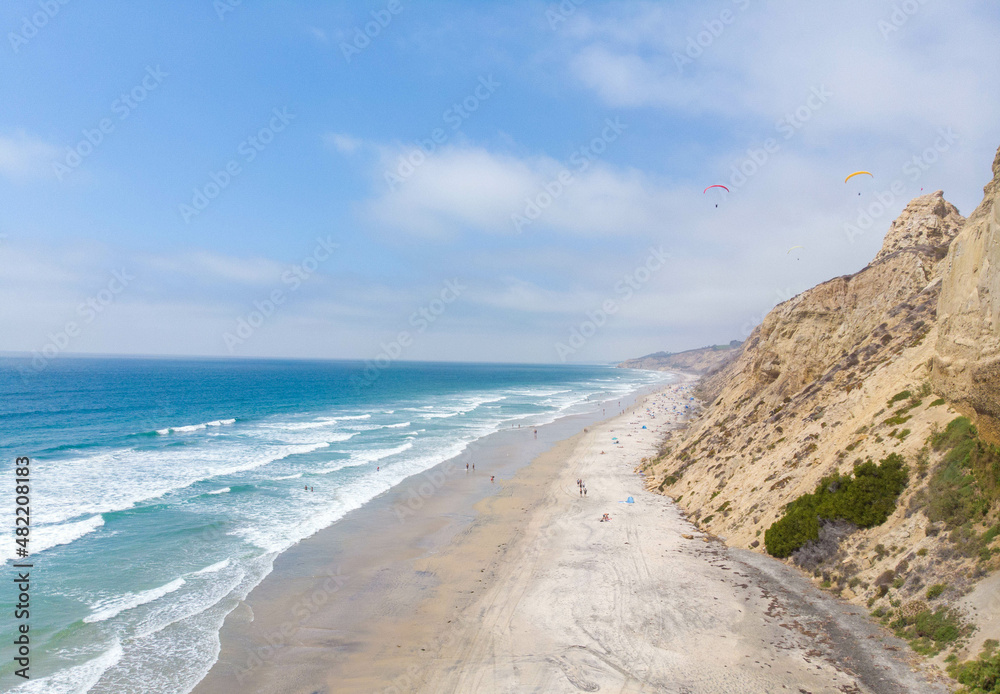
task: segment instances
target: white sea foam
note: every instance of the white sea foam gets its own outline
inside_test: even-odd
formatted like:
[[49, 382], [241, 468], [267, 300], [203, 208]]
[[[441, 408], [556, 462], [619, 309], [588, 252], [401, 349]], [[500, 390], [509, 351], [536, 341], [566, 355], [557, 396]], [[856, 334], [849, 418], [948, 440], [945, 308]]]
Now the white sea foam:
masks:
[[349, 459], [337, 462], [330, 466], [316, 471], [317, 474], [328, 474], [349, 467], [355, 467], [370, 464], [392, 456], [401, 454], [413, 448], [414, 444], [413, 442], [415, 437], [412, 437], [399, 446], [390, 448], [366, 450], [352, 453]]
[[[37, 525], [32, 527], [30, 553], [35, 554], [63, 545], [68, 544], [94, 531], [105, 524], [102, 515], [96, 515], [81, 521], [49, 525]], [[15, 539], [13, 533], [9, 533], [9, 540], [4, 542], [4, 547], [9, 550], [2, 560], [14, 559]]]
[[227, 558], [221, 561], [194, 572], [190, 575], [199, 575], [218, 572], [230, 565], [230, 559]]
[[209, 492], [207, 493], [213, 495], [227, 493], [231, 491], [231, 487], [226, 487]]
[[303, 474], [302, 472], [293, 474], [274, 478], [277, 482], [279, 480], [296, 479], [301, 478]]
[[10, 694], [84, 694], [97, 684], [104, 672], [119, 662], [123, 654], [122, 645], [116, 640], [109, 649], [98, 656], [82, 664], [62, 670], [43, 678], [29, 681], [10, 690]]
[[172, 433], [185, 433], [205, 429], [208, 427], [214, 427], [228, 425], [235, 423], [235, 418], [229, 418], [231, 419], [217, 420], [199, 424], [172, 427], [156, 430], [156, 434], [165, 435]]
[[[305, 454], [330, 445], [325, 441], [297, 444], [245, 446], [241, 448], [215, 447], [206, 449], [189, 447], [144, 451], [121, 449], [92, 456], [61, 460], [50, 475], [39, 474], [38, 506], [43, 510], [38, 521], [42, 523], [60, 522], [85, 514], [105, 513], [127, 509], [141, 503], [184, 489], [197, 482], [259, 468], [294, 455]], [[129, 475], [118, 474], [121, 469], [129, 469]]]
[[93, 612], [82, 620], [86, 623], [91, 623], [105, 621], [114, 617], [123, 612], [156, 600], [182, 587], [185, 582], [183, 578], [178, 578], [162, 586], [137, 593], [130, 593], [103, 601], [91, 606]]

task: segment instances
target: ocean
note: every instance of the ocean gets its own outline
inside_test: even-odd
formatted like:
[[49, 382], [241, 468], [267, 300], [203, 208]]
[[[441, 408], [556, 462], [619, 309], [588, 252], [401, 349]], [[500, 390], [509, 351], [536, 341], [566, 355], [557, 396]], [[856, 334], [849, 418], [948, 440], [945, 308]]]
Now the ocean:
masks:
[[[15, 620], [0, 619], [0, 690], [20, 693], [189, 693], [218, 657], [220, 628], [226, 615], [269, 573], [277, 554], [359, 508], [393, 486], [462, 452], [471, 442], [510, 426], [538, 426], [564, 416], [598, 410], [602, 403], [665, 379], [665, 374], [592, 366], [395, 363], [377, 371], [357, 362], [319, 361], [65, 358], [37, 372], [26, 359], [0, 358], [0, 449], [2, 453], [2, 505], [10, 518], [0, 551], [6, 563], [0, 610], [12, 616], [18, 597], [12, 583], [14, 562], [31, 562], [30, 619], [31, 681], [17, 677], [11, 655]], [[17, 559], [14, 533], [15, 457], [31, 457], [29, 558]]]

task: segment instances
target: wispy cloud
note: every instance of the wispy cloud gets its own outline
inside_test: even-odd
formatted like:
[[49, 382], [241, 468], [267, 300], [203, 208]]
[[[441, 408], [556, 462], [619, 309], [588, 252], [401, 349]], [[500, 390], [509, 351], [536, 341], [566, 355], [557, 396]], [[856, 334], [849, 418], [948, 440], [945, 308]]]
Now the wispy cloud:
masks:
[[11, 180], [16, 181], [46, 177], [52, 175], [52, 163], [58, 155], [58, 148], [40, 139], [30, 136], [22, 131], [10, 136], [0, 135], [0, 174]]

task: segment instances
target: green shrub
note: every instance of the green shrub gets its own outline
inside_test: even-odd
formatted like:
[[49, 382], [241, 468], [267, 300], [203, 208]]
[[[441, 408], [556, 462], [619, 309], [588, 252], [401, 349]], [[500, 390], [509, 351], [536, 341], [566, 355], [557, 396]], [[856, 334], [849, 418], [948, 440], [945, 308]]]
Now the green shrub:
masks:
[[935, 451], [946, 451], [943, 460], [929, 482], [927, 517], [933, 521], [944, 521], [949, 528], [955, 528], [982, 518], [1000, 494], [1000, 449], [980, 440], [976, 428], [967, 417], [958, 417], [948, 424], [945, 430], [931, 437], [931, 444]]
[[994, 639], [989, 639], [984, 643], [982, 652], [977, 660], [959, 664], [953, 663], [948, 666], [948, 673], [965, 687], [958, 694], [1000, 694], [1000, 656], [997, 652], [998, 642]]
[[676, 483], [679, 479], [679, 477], [673, 474], [665, 476], [658, 488], [661, 493], [667, 486], [671, 486]]
[[926, 655], [935, 655], [948, 645], [971, 632], [969, 626], [963, 623], [958, 613], [945, 607], [941, 607], [933, 612], [929, 609], [912, 616], [901, 616], [889, 625], [896, 630], [898, 637], [908, 639], [916, 652]]
[[933, 584], [927, 591], [926, 596], [928, 600], [933, 600], [938, 597], [944, 592], [948, 585], [943, 583]]
[[897, 402], [910, 398], [912, 394], [910, 390], [905, 390], [898, 393], [891, 398], [888, 402], [888, 407], [890, 407]]
[[935, 407], [940, 406], [945, 404], [945, 400], [943, 398], [939, 398], [930, 403], [929, 407]]
[[784, 558], [809, 541], [818, 539], [820, 519], [845, 520], [862, 528], [870, 528], [884, 523], [895, 509], [897, 498], [907, 484], [908, 474], [902, 457], [897, 454], [890, 454], [877, 465], [870, 460], [856, 465], [852, 475], [835, 474], [822, 479], [814, 492], [800, 497], [787, 506], [784, 515], [765, 532], [765, 545], [768, 553], [775, 557]]

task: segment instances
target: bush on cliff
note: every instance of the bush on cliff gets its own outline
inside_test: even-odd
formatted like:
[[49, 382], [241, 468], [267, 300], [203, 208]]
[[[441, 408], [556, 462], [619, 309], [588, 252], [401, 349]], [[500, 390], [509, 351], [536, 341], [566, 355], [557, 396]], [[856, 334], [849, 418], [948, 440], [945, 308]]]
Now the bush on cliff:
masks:
[[893, 453], [886, 457], [877, 465], [870, 460], [855, 466], [853, 474], [843, 475], [837, 473], [822, 479], [815, 492], [801, 496], [786, 507], [784, 515], [765, 532], [765, 547], [772, 556], [784, 558], [807, 543], [819, 539], [820, 519], [846, 521], [862, 528], [868, 528], [884, 523], [895, 509], [897, 498], [907, 484], [908, 473], [901, 455]]
[[1000, 655], [997, 651], [998, 644], [996, 640], [990, 639], [984, 643], [982, 652], [977, 660], [948, 666], [948, 673], [967, 688], [960, 690], [960, 694], [1000, 694]]

